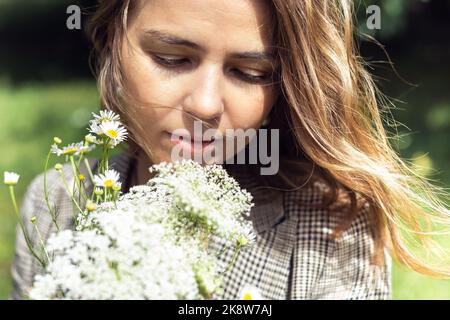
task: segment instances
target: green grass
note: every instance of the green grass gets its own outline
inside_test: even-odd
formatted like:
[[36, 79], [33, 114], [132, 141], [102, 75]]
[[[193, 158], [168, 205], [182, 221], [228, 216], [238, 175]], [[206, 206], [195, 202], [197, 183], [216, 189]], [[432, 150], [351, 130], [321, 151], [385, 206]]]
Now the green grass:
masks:
[[450, 300], [450, 280], [441, 280], [433, 279], [405, 269], [405, 267], [394, 264], [393, 271], [393, 299], [406, 299], [410, 300], [423, 299], [441, 299]]
[[[43, 170], [43, 162], [53, 137], [58, 136], [67, 142], [79, 141], [87, 133], [84, 129], [91, 112], [97, 110], [98, 102], [98, 95], [94, 83], [80, 81], [61, 84], [47, 85], [30, 84], [16, 88], [0, 84], [0, 148], [1, 152], [0, 163], [0, 174], [4, 171], [18, 171], [21, 175], [21, 182], [17, 189], [19, 198], [23, 196], [26, 187], [33, 177]], [[431, 279], [406, 270], [394, 264], [393, 281], [393, 299], [450, 299], [450, 282]], [[11, 288], [11, 279], [10, 270], [13, 257], [16, 219], [10, 204], [6, 188], [1, 187], [0, 192], [0, 299], [7, 298]], [[437, 163], [445, 163], [445, 159], [433, 159]], [[445, 134], [441, 146], [446, 146]], [[442, 122], [442, 115], [437, 115], [438, 121]], [[414, 149], [414, 140], [410, 148]], [[431, 152], [431, 155], [440, 154]]]

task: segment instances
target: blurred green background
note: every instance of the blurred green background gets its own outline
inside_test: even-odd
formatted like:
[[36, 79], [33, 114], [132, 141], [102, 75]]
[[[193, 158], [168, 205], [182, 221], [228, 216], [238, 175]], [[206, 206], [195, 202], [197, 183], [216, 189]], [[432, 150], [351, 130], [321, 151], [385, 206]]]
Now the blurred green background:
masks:
[[[21, 199], [28, 183], [42, 171], [44, 159], [53, 136], [59, 136], [68, 142], [77, 141], [85, 135], [84, 129], [91, 112], [97, 110], [99, 100], [95, 82], [88, 65], [89, 46], [83, 31], [66, 29], [66, 7], [71, 4], [79, 4], [83, 9], [83, 25], [95, 1], [38, 0], [1, 0], [0, 8], [0, 171], [15, 171], [21, 173], [21, 182], [18, 187], [18, 194]], [[367, 60], [380, 88], [394, 100], [396, 107], [392, 112], [395, 119], [405, 125], [397, 127], [398, 133], [405, 136], [395, 146], [404, 158], [413, 161], [422, 172], [444, 187], [450, 185], [450, 150], [449, 146], [450, 130], [450, 1], [438, 0], [387, 0], [383, 1], [362, 1], [357, 3], [359, 27], [360, 32], [371, 34], [384, 45], [401, 77], [414, 85], [409, 84], [400, 78], [386, 62], [386, 57], [379, 47], [360, 38], [361, 53]], [[428, 278], [411, 272], [400, 266], [394, 264], [393, 281], [393, 298], [398, 299], [450, 299], [450, 282]], [[11, 288], [10, 270], [13, 257], [16, 219], [10, 204], [6, 187], [0, 190], [0, 299], [7, 299]], [[367, 30], [366, 23], [365, 7], [375, 3], [381, 7], [381, 30]], [[450, 240], [443, 240], [446, 247], [450, 247]]]

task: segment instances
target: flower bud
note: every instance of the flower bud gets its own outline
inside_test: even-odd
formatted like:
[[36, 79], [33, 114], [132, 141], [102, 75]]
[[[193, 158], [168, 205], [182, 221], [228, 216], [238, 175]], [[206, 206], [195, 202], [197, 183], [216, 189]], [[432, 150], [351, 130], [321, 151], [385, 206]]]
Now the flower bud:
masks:
[[16, 173], [12, 172], [4, 172], [4, 184], [8, 185], [9, 186], [13, 186], [17, 185], [18, 182], [21, 176]]
[[88, 200], [86, 204], [86, 209], [90, 212], [95, 211], [97, 208], [97, 204], [89, 200]]
[[242, 247], [246, 246], [249, 242], [249, 240], [243, 235], [239, 235], [236, 240], [236, 246], [238, 247]]
[[115, 190], [116, 192], [121, 190], [122, 183], [121, 185], [120, 181], [119, 183], [115, 183], [112, 188], [114, 192]]
[[90, 144], [92, 144], [96, 142], [96, 140], [95, 136], [91, 135], [93, 134], [89, 134], [85, 136], [85, 141]]
[[58, 171], [62, 171], [62, 167], [63, 168], [62, 164], [58, 163], [57, 163], [54, 168]]
[[61, 144], [62, 142], [62, 140], [58, 137], [54, 137], [53, 140], [55, 144]]

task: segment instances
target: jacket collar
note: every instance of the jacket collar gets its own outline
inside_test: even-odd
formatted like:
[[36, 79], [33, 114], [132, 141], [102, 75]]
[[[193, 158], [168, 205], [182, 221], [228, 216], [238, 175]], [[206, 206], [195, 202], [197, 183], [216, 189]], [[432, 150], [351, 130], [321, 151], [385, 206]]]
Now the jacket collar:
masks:
[[[259, 233], [270, 230], [283, 220], [284, 216], [283, 194], [282, 191], [268, 188], [260, 185], [255, 177], [247, 169], [245, 165], [235, 165], [233, 166], [226, 166], [227, 171], [231, 176], [237, 180], [241, 187], [251, 193], [253, 197], [254, 206], [252, 208], [250, 214], [250, 219], [252, 220], [255, 230]], [[129, 182], [131, 174], [135, 168], [136, 162], [133, 156], [126, 151], [110, 159], [110, 167], [118, 172], [123, 182], [123, 192], [127, 192], [130, 186]]]

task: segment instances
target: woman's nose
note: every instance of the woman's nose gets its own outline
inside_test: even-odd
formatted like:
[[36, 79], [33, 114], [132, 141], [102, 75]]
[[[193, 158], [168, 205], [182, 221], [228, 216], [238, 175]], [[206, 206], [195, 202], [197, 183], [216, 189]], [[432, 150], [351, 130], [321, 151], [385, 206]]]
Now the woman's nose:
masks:
[[222, 88], [222, 77], [223, 77], [221, 68], [217, 65], [212, 65], [197, 69], [197, 75], [192, 79], [192, 83], [183, 105], [185, 111], [203, 120], [208, 120], [217, 119], [224, 111], [224, 102]]

